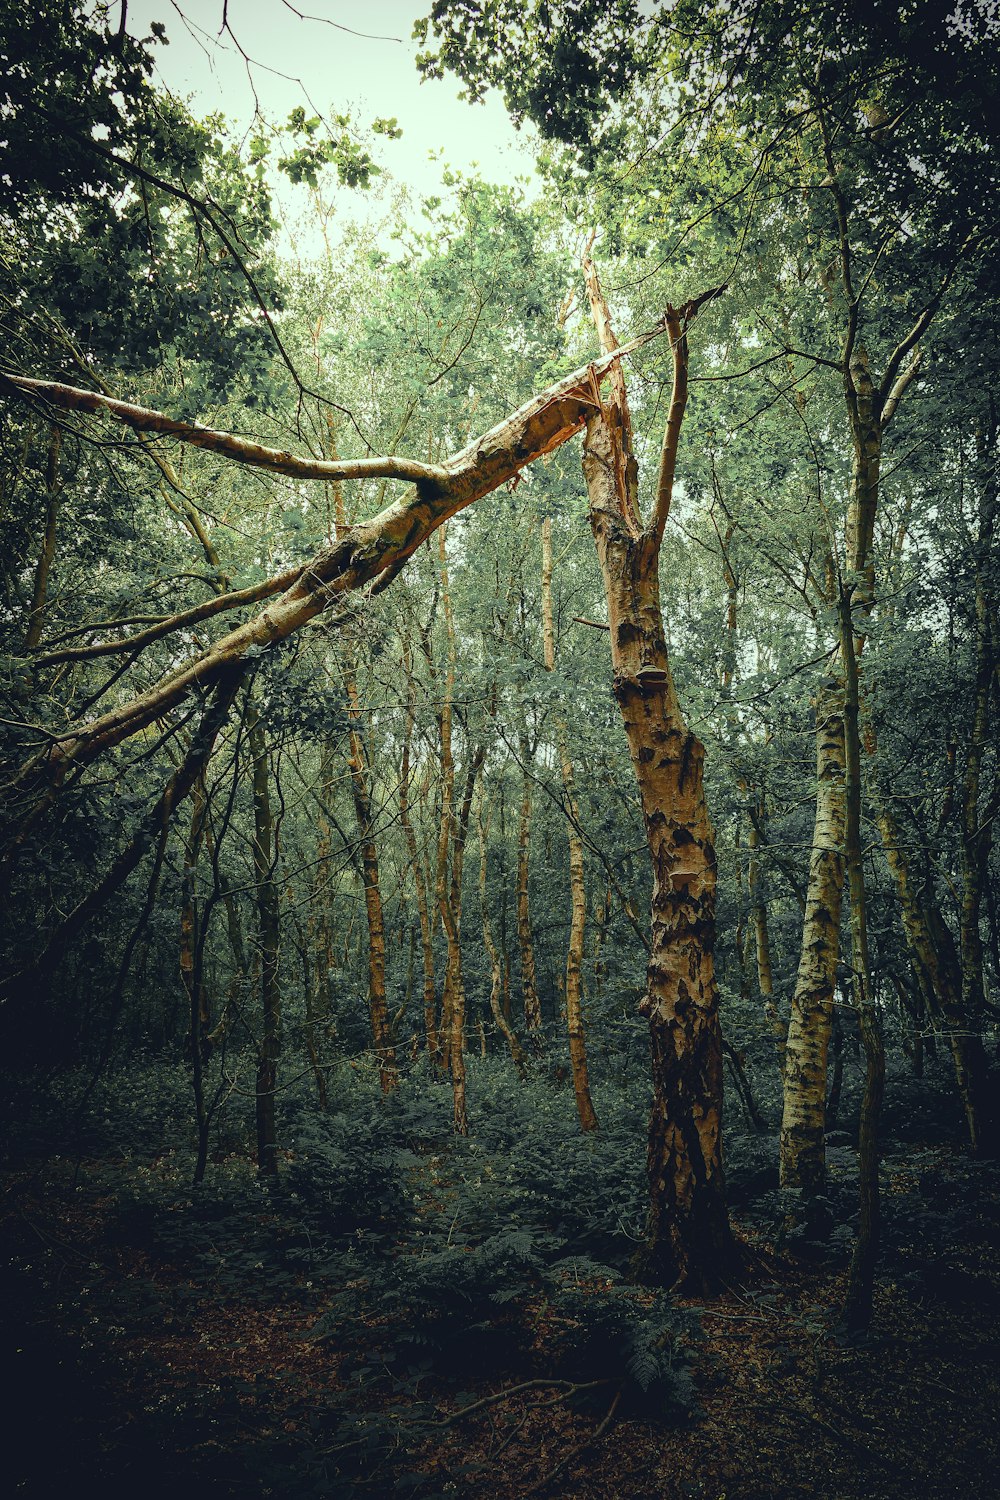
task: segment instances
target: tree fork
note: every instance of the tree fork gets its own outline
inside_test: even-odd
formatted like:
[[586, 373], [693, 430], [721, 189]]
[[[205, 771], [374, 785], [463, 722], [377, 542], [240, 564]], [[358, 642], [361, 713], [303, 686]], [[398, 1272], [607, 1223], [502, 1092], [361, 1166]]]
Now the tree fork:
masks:
[[[654, 1281], [699, 1293], [714, 1290], [739, 1262], [726, 1208], [721, 1146], [723, 1081], [722, 1048], [714, 957], [716, 859], [703, 788], [704, 747], [686, 726], [675, 692], [663, 628], [659, 590], [660, 547], [669, 510], [687, 388], [687, 323], [711, 292], [680, 310], [668, 308], [665, 318], [673, 355], [673, 391], [649, 522], [644, 527], [639, 516], [637, 470], [623, 382], [615, 376], [609, 409], [599, 408], [588, 421], [583, 460], [591, 522], [607, 600], [614, 692], [624, 723], [640, 797], [652, 867], [651, 938], [646, 990], [640, 1009], [649, 1021], [653, 1088], [647, 1158], [650, 1199], [649, 1238], [642, 1267]], [[594, 321], [606, 346], [612, 339], [606, 303], [588, 254], [584, 270]]]

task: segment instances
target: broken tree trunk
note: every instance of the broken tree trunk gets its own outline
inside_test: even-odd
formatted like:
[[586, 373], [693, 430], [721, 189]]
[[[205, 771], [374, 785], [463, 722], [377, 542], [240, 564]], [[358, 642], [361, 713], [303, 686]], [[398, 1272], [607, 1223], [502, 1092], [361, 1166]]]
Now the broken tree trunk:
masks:
[[[612, 372], [610, 402], [596, 410], [587, 424], [584, 458], [591, 521], [607, 600], [614, 692], [624, 723], [640, 797], [653, 874], [650, 949], [645, 996], [640, 1007], [650, 1026], [653, 1096], [646, 1158], [651, 1198], [646, 1271], [659, 1283], [706, 1292], [731, 1272], [737, 1256], [726, 1211], [721, 1146], [723, 1072], [714, 953], [716, 859], [703, 788], [704, 748], [684, 721], [671, 675], [659, 598], [659, 555], [671, 500], [679, 436], [687, 396], [687, 324], [704, 299], [664, 315], [673, 354], [673, 388], [649, 523], [641, 521], [629, 411], [620, 361]], [[588, 253], [584, 266], [592, 313], [604, 349], [616, 347], [606, 304]]]

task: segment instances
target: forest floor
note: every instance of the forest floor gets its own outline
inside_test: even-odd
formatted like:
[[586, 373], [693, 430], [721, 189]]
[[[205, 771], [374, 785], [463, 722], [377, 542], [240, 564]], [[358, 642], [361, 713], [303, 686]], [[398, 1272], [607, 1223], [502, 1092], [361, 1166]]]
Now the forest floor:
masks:
[[[915, 1146], [884, 1164], [886, 1204], [904, 1203], [879, 1279], [873, 1332], [854, 1346], [837, 1337], [846, 1270], [800, 1244], [794, 1253], [749, 1221], [736, 1223], [746, 1254], [745, 1277], [722, 1297], [696, 1307], [701, 1333], [690, 1342], [691, 1401], [665, 1417], [639, 1403], [613, 1376], [573, 1380], [545, 1368], [554, 1312], [541, 1298], [496, 1313], [528, 1324], [506, 1365], [468, 1360], [457, 1383], [428, 1366], [406, 1376], [347, 1358], [322, 1321], [331, 1288], [305, 1270], [269, 1259], [268, 1246], [287, 1236], [288, 1205], [248, 1193], [239, 1212], [196, 1221], [173, 1152], [145, 1162], [91, 1159], [20, 1165], [6, 1175], [2, 1231], [8, 1260], [1, 1289], [9, 1437], [4, 1458], [10, 1493], [45, 1498], [82, 1485], [105, 1496], [401, 1496], [517, 1500], [537, 1494], [586, 1500], [777, 1500], [804, 1495], [839, 1500], [1000, 1495], [1000, 1257], [1000, 1173], [969, 1163], [954, 1146]], [[358, 1310], [354, 1336], [379, 1348], [380, 1333]], [[231, 1174], [250, 1173], [248, 1163], [229, 1162]], [[605, 1294], [594, 1280], [583, 1287], [595, 1299]]]

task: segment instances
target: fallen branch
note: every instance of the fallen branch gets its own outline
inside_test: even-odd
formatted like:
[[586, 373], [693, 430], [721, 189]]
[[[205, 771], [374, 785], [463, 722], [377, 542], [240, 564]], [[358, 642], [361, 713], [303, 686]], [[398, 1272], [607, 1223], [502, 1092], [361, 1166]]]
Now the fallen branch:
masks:
[[619, 1386], [604, 1417], [591, 1436], [562, 1457], [556, 1465], [539, 1479], [528, 1489], [523, 1492], [523, 1500], [542, 1492], [565, 1470], [567, 1466], [600, 1441], [612, 1423], [623, 1394], [623, 1388]]
[[427, 1424], [437, 1428], [445, 1428], [476, 1411], [498, 1403], [527, 1390], [542, 1388], [548, 1389], [560, 1388], [560, 1399], [569, 1399], [580, 1392], [600, 1387], [610, 1383], [605, 1379], [581, 1383], [550, 1379], [532, 1379], [480, 1399], [437, 1421]]

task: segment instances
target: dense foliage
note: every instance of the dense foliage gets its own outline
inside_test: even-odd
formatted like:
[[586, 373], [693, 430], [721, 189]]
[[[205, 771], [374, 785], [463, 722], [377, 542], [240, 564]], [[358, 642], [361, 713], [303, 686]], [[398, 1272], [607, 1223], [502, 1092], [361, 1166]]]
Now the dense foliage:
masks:
[[[379, 218], [359, 198], [387, 179], [397, 121], [307, 111], [241, 136], [152, 86], [152, 58], [166, 37], [133, 35], [126, 5], [0, 5], [0, 330], [0, 584], [4, 1123], [13, 1192], [34, 1205], [82, 1187], [93, 1234], [129, 1266], [119, 1324], [157, 1320], [166, 1266], [182, 1320], [203, 1294], [298, 1322], [337, 1388], [334, 1425], [297, 1446], [270, 1432], [260, 1493], [434, 1492], [483, 1474], [428, 1459], [463, 1415], [528, 1389], [597, 1440], [616, 1422], [684, 1425], [700, 1416], [712, 1318], [766, 1322], [779, 1302], [804, 1348], [865, 1336], [876, 1286], [909, 1309], [997, 1295], [983, 1244], [995, 1226], [1000, 912], [994, 826], [1000, 806], [1000, 531], [998, 527], [996, 25], [988, 6], [800, 5], [435, 4], [417, 29], [426, 74], [458, 73], [473, 102], [492, 86], [540, 133], [541, 193], [443, 170], [439, 194], [385, 193]], [[677, 801], [654, 806], [647, 762], [627, 741], [628, 703], [663, 690], [659, 664], [624, 685], [594, 486], [571, 432], [616, 421], [627, 435], [615, 484], [666, 497], [656, 620], [678, 708]], [[686, 900], [693, 821], [662, 868], [651, 831], [675, 818], [691, 763], [699, 797], [703, 746], [711, 887], [691, 926], [707, 958], [706, 1033], [664, 1063], [656, 1037], [665, 887]], [[698, 1169], [669, 1186], [656, 1110], [719, 1039], [703, 1071], [723, 1112], [725, 1180], [752, 1303], [709, 1301], [738, 1272], [726, 1246], [709, 1266], [677, 1204], [702, 1202], [706, 1105], [666, 1122]], [[441, 475], [492, 461], [513, 413], [542, 391], [574, 413], [548, 440], [521, 430], [502, 472], [439, 512]], [[508, 1476], [513, 1494], [565, 1483], [575, 1451], [565, 1436], [544, 1465]], [[306, 228], [292, 259], [272, 217], [276, 173], [295, 191]], [[58, 1315], [58, 1278], [16, 1239], [18, 1264], [46, 1317]], [[629, 406], [598, 356], [611, 324], [621, 341], [652, 331], [624, 362]], [[380, 572], [387, 528], [411, 513], [426, 531]], [[248, 1397], [238, 1381], [190, 1418], [241, 1421]], [[667, 1199], [675, 1258], [651, 1262], [643, 1244]], [[669, 1018], [679, 1038], [699, 1002], [689, 973]], [[501, 1406], [495, 1453], [517, 1448], [519, 1407]], [[671, 496], [657, 455], [674, 441], [678, 469]]]

